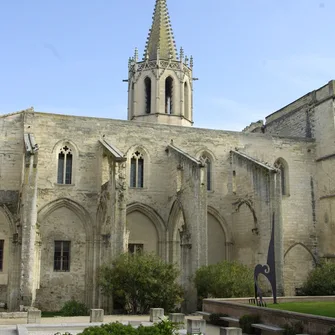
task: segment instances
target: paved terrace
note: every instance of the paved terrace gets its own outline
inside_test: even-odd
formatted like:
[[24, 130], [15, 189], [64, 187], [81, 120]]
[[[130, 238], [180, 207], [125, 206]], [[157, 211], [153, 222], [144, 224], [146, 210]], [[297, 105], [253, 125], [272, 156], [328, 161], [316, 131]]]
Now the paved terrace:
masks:
[[[41, 326], [45, 325], [76, 324], [81, 324], [85, 323], [89, 324], [89, 316], [83, 316], [79, 317], [45, 317], [41, 318]], [[0, 335], [16, 335], [16, 325], [21, 325], [27, 324], [27, 318], [13, 318], [9, 319], [0, 319]], [[128, 315], [104, 315], [104, 323], [107, 323], [119, 321], [135, 321], [133, 322], [149, 321], [149, 315], [138, 316]], [[206, 335], [220, 335], [220, 329], [219, 327], [208, 324], [206, 326]], [[51, 330], [47, 331], [48, 330], [43, 331], [43, 335], [54, 335], [57, 331]], [[198, 319], [202, 317], [196, 316], [186, 316], [186, 319]], [[29, 332], [29, 335], [42, 335], [41, 331], [35, 332]], [[74, 331], [70, 330], [73, 335], [78, 333], [82, 331]], [[67, 331], [65, 327], [62, 331], [63, 332]]]

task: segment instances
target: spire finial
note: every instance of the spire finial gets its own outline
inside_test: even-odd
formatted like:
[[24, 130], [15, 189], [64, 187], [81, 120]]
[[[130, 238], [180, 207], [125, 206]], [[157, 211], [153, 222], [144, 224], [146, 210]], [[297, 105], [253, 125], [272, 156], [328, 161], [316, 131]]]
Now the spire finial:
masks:
[[156, 0], [153, 16], [152, 26], [150, 30], [145, 50], [144, 55], [148, 54], [150, 60], [155, 60], [157, 56], [157, 50], [160, 49], [160, 58], [168, 60], [169, 59], [177, 60], [177, 55], [174, 38], [167, 7], [166, 0]]
[[135, 47], [134, 56], [134, 61], [137, 62], [138, 62], [138, 49], [139, 48]]
[[182, 47], [180, 49], [180, 62], [183, 62], [184, 55], [184, 51]]

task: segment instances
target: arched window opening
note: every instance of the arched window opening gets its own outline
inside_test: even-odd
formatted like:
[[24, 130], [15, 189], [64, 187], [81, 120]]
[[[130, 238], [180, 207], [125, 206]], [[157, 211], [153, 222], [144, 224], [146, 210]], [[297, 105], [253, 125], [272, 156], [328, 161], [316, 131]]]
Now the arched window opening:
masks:
[[289, 189], [288, 170], [288, 166], [286, 162], [282, 159], [281, 158], [276, 160], [275, 164], [274, 164], [277, 169], [279, 169], [280, 173], [281, 181], [280, 179], [281, 185], [281, 191], [282, 195], [288, 196], [289, 194]]
[[184, 85], [184, 117], [188, 119], [190, 119], [189, 102], [189, 88], [187, 82], [185, 82]]
[[65, 146], [61, 148], [61, 149], [58, 156], [58, 170], [57, 183], [60, 184], [71, 184], [72, 182], [72, 173], [73, 157], [71, 149], [67, 146]]
[[167, 77], [165, 81], [165, 113], [168, 114], [172, 114], [173, 102], [172, 96], [173, 84], [173, 80], [171, 77]]
[[146, 114], [150, 114], [151, 112], [151, 79], [148, 77], [146, 77], [144, 81], [145, 87], [145, 112]]
[[142, 154], [138, 151], [136, 151], [132, 156], [131, 161], [130, 182], [130, 187], [137, 188], [143, 188], [144, 178], [144, 160]]
[[201, 158], [206, 165], [206, 170], [207, 174], [206, 179], [207, 177], [207, 191], [211, 191], [212, 189], [212, 166], [211, 161], [209, 157], [203, 154]]

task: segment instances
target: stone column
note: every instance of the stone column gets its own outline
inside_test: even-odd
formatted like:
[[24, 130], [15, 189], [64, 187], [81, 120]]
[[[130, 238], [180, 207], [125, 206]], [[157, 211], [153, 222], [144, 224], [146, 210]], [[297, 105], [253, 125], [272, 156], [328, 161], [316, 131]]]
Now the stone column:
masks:
[[186, 294], [182, 312], [195, 312], [197, 309], [197, 293], [191, 278], [199, 267], [207, 264], [207, 193], [205, 179], [205, 166], [201, 165], [195, 165], [194, 163], [188, 164], [184, 163], [184, 179], [188, 183], [183, 183], [180, 198], [184, 212], [185, 218], [185, 228], [181, 237], [182, 267], [186, 281], [184, 287]]
[[114, 213], [111, 236], [112, 253], [113, 257], [115, 257], [122, 253], [126, 252], [126, 214], [127, 194], [126, 171], [126, 160], [119, 162], [115, 162], [115, 194]]
[[34, 284], [35, 266], [35, 247], [36, 233], [37, 211], [37, 153], [33, 154], [27, 153], [25, 162], [24, 177], [22, 190], [21, 215], [22, 235], [21, 264], [22, 262], [20, 288], [21, 298], [21, 304], [27, 306], [32, 306], [34, 302], [36, 293]]

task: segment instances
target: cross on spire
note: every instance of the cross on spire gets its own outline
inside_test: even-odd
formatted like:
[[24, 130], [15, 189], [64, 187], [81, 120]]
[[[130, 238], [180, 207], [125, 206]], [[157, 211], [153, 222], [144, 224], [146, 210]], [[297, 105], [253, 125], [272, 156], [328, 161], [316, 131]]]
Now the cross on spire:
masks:
[[144, 59], [156, 60], [159, 52], [159, 59], [170, 59], [177, 60], [177, 53], [174, 38], [167, 6], [166, 0], [156, 0], [152, 24], [151, 28], [149, 32], [144, 54]]

